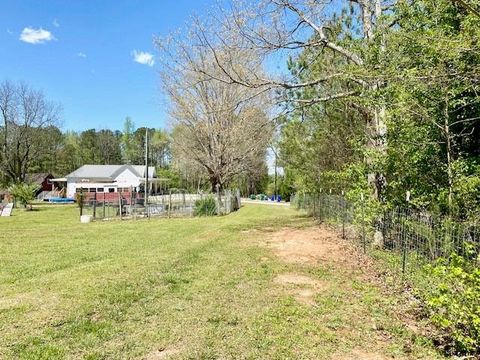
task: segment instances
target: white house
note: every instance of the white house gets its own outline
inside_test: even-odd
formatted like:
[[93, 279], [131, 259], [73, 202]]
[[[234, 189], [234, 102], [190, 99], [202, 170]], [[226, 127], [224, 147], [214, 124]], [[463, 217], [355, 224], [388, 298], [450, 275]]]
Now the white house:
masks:
[[[145, 166], [141, 165], [84, 165], [68, 175], [63, 179], [55, 179], [67, 181], [67, 197], [73, 198], [76, 192], [99, 193], [127, 192], [132, 191], [143, 191], [145, 180]], [[156, 178], [155, 171], [155, 167], [148, 167], [148, 175], [149, 189], [152, 191], [157, 188], [160, 179]]]

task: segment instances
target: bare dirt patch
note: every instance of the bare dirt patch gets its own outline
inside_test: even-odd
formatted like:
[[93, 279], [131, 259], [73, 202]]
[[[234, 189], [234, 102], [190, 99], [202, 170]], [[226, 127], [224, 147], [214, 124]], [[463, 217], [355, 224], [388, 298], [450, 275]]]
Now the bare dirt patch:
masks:
[[283, 274], [279, 275], [275, 278], [275, 282], [282, 284], [299, 285], [308, 285], [317, 288], [323, 287], [323, 285], [320, 281], [316, 280], [304, 275], [301, 275], [293, 273], [288, 273], [290, 274]]
[[[303, 228], [287, 228], [274, 232], [265, 232], [260, 244], [270, 249], [278, 258], [287, 263], [301, 265], [327, 267], [332, 269], [336, 273], [344, 274], [336, 278], [339, 282], [334, 284], [327, 280], [319, 280], [304, 274], [292, 273], [281, 274], [274, 278], [274, 282], [283, 286], [285, 291], [293, 296], [298, 302], [312, 306], [317, 306], [315, 299], [320, 297], [324, 294], [329, 297], [334, 288], [338, 287], [345, 291], [351, 291], [352, 297], [358, 296], [357, 291], [352, 288], [352, 278], [360, 281], [371, 282], [375, 274], [371, 261], [357, 252], [351, 244], [326, 227], [314, 227]], [[377, 334], [371, 334], [371, 347], [367, 349], [355, 349], [346, 353], [337, 352], [331, 359], [350, 360], [387, 360], [392, 358], [385, 355], [383, 349], [391, 343]], [[352, 329], [346, 334], [342, 334], [346, 327], [338, 327], [337, 337], [363, 337], [362, 333], [353, 336]], [[358, 321], [370, 321], [374, 324], [374, 320], [360, 309], [360, 314], [350, 316], [362, 318]]]
[[314, 296], [318, 293], [324, 291], [329, 287], [328, 283], [317, 280], [307, 276], [293, 273], [289, 273], [287, 274], [281, 274], [277, 276], [274, 280], [275, 283], [280, 284], [286, 287], [287, 291], [299, 302], [311, 306], [315, 305]]
[[317, 227], [301, 229], [289, 228], [272, 233], [262, 244], [269, 248], [280, 258], [284, 261], [290, 263], [297, 263], [311, 265], [329, 264], [338, 265], [339, 268], [351, 270], [357, 268], [358, 264], [356, 255], [350, 246], [343, 240], [327, 229]]

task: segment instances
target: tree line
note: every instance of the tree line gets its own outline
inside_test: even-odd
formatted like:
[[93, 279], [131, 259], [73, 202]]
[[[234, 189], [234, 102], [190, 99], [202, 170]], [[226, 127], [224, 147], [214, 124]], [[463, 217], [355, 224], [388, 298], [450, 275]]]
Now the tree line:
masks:
[[[60, 106], [49, 101], [43, 92], [33, 89], [27, 84], [22, 82], [16, 83], [9, 81], [4, 81], [0, 86], [0, 106], [1, 118], [0, 133], [1, 141], [0, 170], [1, 180], [4, 185], [14, 183], [25, 182], [29, 173], [37, 173], [46, 172], [61, 176], [68, 174], [84, 164], [144, 164], [146, 127], [135, 128], [133, 121], [127, 117], [124, 122], [124, 130], [94, 129], [89, 129], [77, 132], [71, 131], [62, 132], [59, 126], [60, 112]], [[149, 132], [149, 160], [151, 164], [160, 168], [168, 168], [171, 162], [170, 135], [166, 130], [151, 128]]]
[[[82, 131], [62, 131], [59, 126], [61, 106], [48, 100], [44, 93], [31, 88], [27, 83], [4, 81], [0, 86], [0, 108], [1, 116], [0, 133], [1, 143], [0, 166], [0, 184], [5, 188], [12, 184], [26, 182], [29, 173], [51, 173], [60, 178], [86, 164], [143, 164], [145, 160], [145, 145], [146, 127], [136, 128], [132, 119], [127, 117], [124, 121], [122, 130], [99, 129], [89, 129]], [[217, 183], [222, 187], [229, 185], [240, 187], [243, 193], [262, 191], [268, 184], [267, 168], [265, 164], [265, 148], [260, 149], [254, 154], [248, 153], [249, 164], [241, 157], [236, 157], [234, 149], [246, 145], [233, 135], [236, 131], [239, 135], [246, 128], [230, 129], [228, 123], [222, 123], [216, 131], [220, 133], [233, 144], [230, 154], [226, 154], [220, 138], [216, 140], [215, 156], [209, 158], [199, 152], [195, 159], [202, 158], [206, 167], [200, 167], [191, 161], [194, 150], [184, 151], [188, 146], [191, 150], [196, 138], [206, 138], [213, 133], [199, 128], [190, 128], [185, 124], [176, 124], [170, 132], [164, 129], [148, 128], [149, 165], [156, 167], [158, 176], [168, 179], [168, 186], [172, 188], [185, 188], [192, 191], [205, 190], [216, 190]], [[268, 138], [268, 134], [260, 133], [261, 137]], [[254, 134], [250, 142], [257, 141]], [[228, 169], [222, 168], [223, 164], [228, 164]], [[185, 111], [179, 106], [177, 111]], [[196, 143], [200, 148], [204, 144]]]
[[[338, 193], [345, 192], [351, 199], [358, 199], [363, 192], [374, 204], [397, 205], [406, 203], [406, 191], [410, 192], [411, 205], [468, 220], [478, 216], [480, 185], [480, 103], [478, 94], [480, 85], [480, 5], [479, 1], [433, 0], [363, 0], [317, 1], [267, 0], [255, 3], [239, 0], [216, 10], [207, 18], [194, 18], [184, 34], [156, 39], [156, 44], [165, 59], [164, 88], [174, 103], [183, 91], [201, 87], [205, 94], [197, 94], [208, 115], [221, 113], [209, 105], [221, 88], [238, 89], [235, 96], [227, 100], [235, 113], [237, 105], [262, 108], [277, 130], [278, 153], [288, 187], [293, 191], [317, 192], [321, 189]], [[181, 113], [175, 110], [174, 118], [193, 127], [191, 119], [206, 125], [210, 120], [195, 113]], [[289, 72], [272, 71], [271, 63], [284, 59]]]

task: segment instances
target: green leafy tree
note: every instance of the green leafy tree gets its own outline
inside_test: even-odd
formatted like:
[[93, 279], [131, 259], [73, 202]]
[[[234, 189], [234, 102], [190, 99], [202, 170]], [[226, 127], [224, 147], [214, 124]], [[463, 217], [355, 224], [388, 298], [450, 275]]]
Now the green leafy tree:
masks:
[[[467, 176], [473, 185], [479, 158], [480, 135], [479, 131], [480, 115], [480, 103], [478, 95], [480, 88], [480, 49], [477, 41], [480, 36], [480, 17], [462, 3], [448, 0], [424, 0], [411, 3], [399, 2], [395, 9], [399, 26], [388, 33], [386, 55], [381, 60], [377, 76], [386, 82], [385, 96], [388, 100], [389, 126], [389, 145], [387, 161], [388, 172], [389, 196], [392, 200], [402, 198], [405, 191], [411, 189], [419, 206], [437, 208], [442, 212], [464, 218], [469, 210], [462, 208], [467, 204], [461, 200], [467, 195], [461, 183]], [[472, 2], [471, 6], [478, 7], [478, 3]]]
[[121, 159], [120, 136], [112, 131], [107, 129], [103, 129], [98, 131], [96, 135], [96, 142], [95, 146], [97, 150], [100, 161], [103, 164], [121, 164]]
[[122, 158], [125, 164], [135, 164], [138, 160], [141, 155], [139, 145], [135, 138], [135, 126], [131, 118], [129, 116], [125, 119], [123, 131], [121, 138], [121, 142]]

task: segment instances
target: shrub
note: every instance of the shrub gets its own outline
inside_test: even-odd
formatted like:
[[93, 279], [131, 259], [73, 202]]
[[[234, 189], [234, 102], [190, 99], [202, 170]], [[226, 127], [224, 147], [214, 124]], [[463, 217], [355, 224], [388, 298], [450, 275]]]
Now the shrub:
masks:
[[195, 202], [194, 211], [194, 215], [197, 216], [210, 216], [215, 215], [217, 214], [216, 207], [216, 202], [213, 196], [208, 196], [204, 198], [196, 201]]
[[9, 191], [15, 200], [15, 201], [20, 203], [25, 209], [30, 210], [33, 208], [31, 202], [35, 199], [35, 195], [39, 187], [35, 185], [25, 184], [20, 183], [13, 185], [9, 188]]
[[85, 199], [85, 195], [82, 190], [79, 192], [75, 193], [75, 200], [80, 208], [82, 208]]
[[453, 255], [447, 260], [441, 260], [435, 265], [429, 268], [431, 274], [438, 284], [427, 291], [427, 306], [431, 320], [441, 331], [441, 339], [448, 352], [473, 355], [480, 355], [480, 321], [480, 269], [471, 261], [457, 255]]

